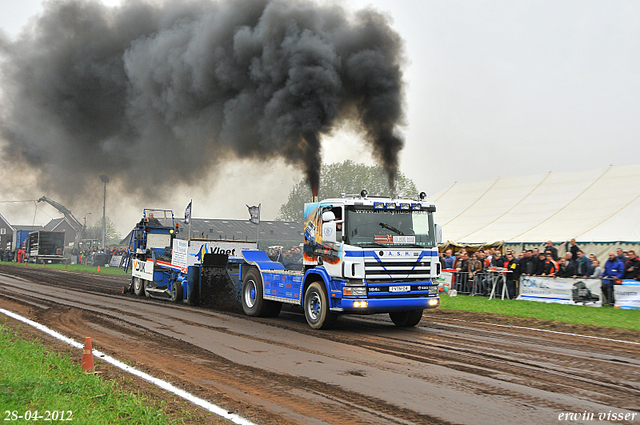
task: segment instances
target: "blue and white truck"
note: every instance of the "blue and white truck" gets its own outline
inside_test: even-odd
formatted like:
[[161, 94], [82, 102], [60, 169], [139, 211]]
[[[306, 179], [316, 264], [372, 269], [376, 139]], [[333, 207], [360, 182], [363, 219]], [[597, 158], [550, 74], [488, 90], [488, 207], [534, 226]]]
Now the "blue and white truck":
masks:
[[[304, 221], [303, 271], [286, 270], [282, 263], [271, 261], [264, 251], [240, 247], [212, 247], [216, 242], [165, 240], [161, 250], [155, 242], [154, 230], [141, 226], [147, 242], [136, 248], [137, 256], [132, 260], [132, 291], [140, 295], [160, 296], [178, 301], [186, 299], [193, 303], [206, 297], [230, 296], [240, 303], [245, 314], [252, 316], [278, 316], [284, 303], [301, 306], [309, 325], [316, 330], [330, 328], [340, 314], [365, 314], [388, 313], [395, 325], [403, 327], [414, 326], [420, 322], [423, 310], [440, 306], [437, 279], [441, 272], [437, 246], [442, 239], [440, 226], [434, 222], [435, 205], [427, 201], [423, 192], [417, 199], [397, 199], [370, 196], [363, 190], [359, 195], [351, 195], [305, 204]], [[175, 227], [166, 226], [163, 232], [167, 235], [175, 235]], [[211, 276], [224, 276], [223, 283], [214, 284]], [[166, 262], [169, 246], [173, 246], [173, 259]]]

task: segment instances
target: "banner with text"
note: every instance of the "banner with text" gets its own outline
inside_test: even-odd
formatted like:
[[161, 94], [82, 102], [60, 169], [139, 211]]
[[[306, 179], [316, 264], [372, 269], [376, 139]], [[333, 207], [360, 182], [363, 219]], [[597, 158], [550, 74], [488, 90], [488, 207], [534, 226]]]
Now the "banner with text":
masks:
[[640, 309], [640, 282], [633, 280], [622, 280], [622, 285], [614, 285], [614, 291], [615, 307], [625, 309]]
[[522, 300], [591, 306], [598, 307], [602, 306], [601, 279], [583, 279], [559, 278], [536, 276], [523, 276], [520, 281], [520, 288], [518, 300]]

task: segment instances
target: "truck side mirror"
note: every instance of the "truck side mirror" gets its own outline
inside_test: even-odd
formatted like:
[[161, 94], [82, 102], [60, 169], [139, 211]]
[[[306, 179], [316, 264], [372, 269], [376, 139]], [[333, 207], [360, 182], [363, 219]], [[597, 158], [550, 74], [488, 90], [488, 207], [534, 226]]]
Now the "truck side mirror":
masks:
[[436, 239], [436, 243], [440, 245], [443, 241], [443, 237], [442, 226], [438, 224], [435, 224]]

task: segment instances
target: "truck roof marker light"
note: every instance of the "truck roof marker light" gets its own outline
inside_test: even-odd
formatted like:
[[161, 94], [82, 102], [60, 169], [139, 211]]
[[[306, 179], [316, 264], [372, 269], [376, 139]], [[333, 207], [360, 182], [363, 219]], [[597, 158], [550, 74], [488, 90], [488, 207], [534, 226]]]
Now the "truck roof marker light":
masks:
[[422, 209], [422, 205], [419, 203], [415, 203], [411, 204], [411, 206], [412, 210], [416, 210], [418, 211]]
[[424, 201], [428, 196], [426, 192], [420, 192], [419, 195], [419, 199], [422, 201]]
[[401, 203], [400, 205], [400, 209], [403, 210], [410, 210], [411, 208], [411, 204], [405, 203]]
[[368, 191], [365, 189], [364, 189], [360, 192], [360, 196], [363, 198], [367, 198], [368, 194]]
[[384, 203], [382, 202], [374, 202], [374, 209], [384, 209]]
[[388, 203], [385, 205], [386, 209], [391, 210], [395, 210], [396, 208], [396, 204], [394, 203]]

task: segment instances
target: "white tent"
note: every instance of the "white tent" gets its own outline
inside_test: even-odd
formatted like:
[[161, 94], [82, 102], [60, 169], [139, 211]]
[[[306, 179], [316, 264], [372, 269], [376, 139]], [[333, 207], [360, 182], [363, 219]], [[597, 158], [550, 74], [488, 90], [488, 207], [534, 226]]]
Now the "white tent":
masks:
[[607, 243], [633, 245], [640, 243], [640, 164], [574, 172], [552, 173], [522, 177], [515, 177], [454, 184], [429, 199], [437, 204], [436, 221], [442, 225], [445, 239], [462, 242], [477, 243], [501, 240], [507, 243], [538, 243], [548, 240], [562, 242], [574, 238], [585, 243]]

